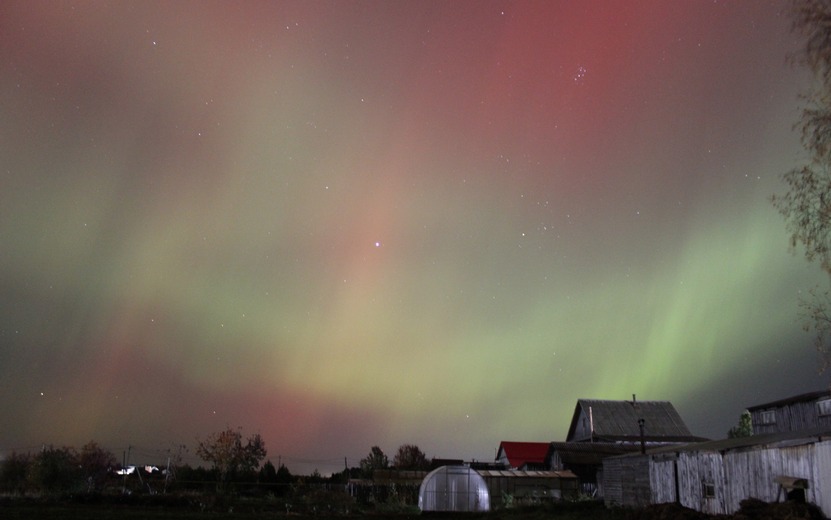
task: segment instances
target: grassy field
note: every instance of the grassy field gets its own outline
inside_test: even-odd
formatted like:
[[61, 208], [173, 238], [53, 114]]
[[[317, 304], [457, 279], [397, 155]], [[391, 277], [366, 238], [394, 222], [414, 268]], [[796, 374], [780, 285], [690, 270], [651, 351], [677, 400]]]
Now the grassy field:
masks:
[[127, 520], [150, 519], [170, 520], [211, 519], [229, 519], [246, 520], [250, 519], [317, 520], [325, 519], [410, 520], [420, 519], [443, 520], [461, 519], [466, 520], [625, 520], [627, 516], [624, 512], [609, 510], [599, 504], [587, 503], [552, 505], [544, 507], [532, 507], [484, 513], [439, 513], [421, 514], [413, 510], [406, 512], [381, 512], [375, 511], [346, 514], [342, 513], [320, 512], [316, 514], [289, 514], [277, 505], [258, 501], [241, 501], [225, 504], [204, 504], [197, 501], [167, 501], [156, 503], [149, 501], [100, 501], [93, 503], [62, 501], [8, 500], [0, 502], [0, 516], [3, 520], [32, 519], [55, 520]]

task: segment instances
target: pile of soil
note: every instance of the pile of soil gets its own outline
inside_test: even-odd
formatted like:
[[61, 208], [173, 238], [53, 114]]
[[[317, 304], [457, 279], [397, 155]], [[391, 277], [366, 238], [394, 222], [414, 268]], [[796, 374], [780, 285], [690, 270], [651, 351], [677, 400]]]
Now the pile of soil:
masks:
[[741, 501], [740, 510], [732, 515], [709, 515], [674, 504], [662, 504], [631, 511], [627, 516], [627, 520], [763, 520], [826, 520], [820, 508], [812, 504], [793, 502], [769, 503], [753, 498]]
[[643, 508], [630, 510], [626, 520], [713, 520], [715, 517], [675, 504], [658, 504]]
[[767, 503], [760, 500], [751, 498], [742, 501], [740, 505], [740, 510], [732, 516], [734, 520], [824, 520], [825, 517], [819, 507], [812, 504], [795, 502], [771, 503]]

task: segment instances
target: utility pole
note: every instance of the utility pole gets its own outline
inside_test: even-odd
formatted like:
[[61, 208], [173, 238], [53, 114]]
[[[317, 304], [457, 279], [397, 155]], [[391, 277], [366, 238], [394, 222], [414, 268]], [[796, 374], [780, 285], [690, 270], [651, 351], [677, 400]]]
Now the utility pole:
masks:
[[171, 458], [169, 454], [167, 460], [167, 465], [165, 473], [165, 479], [164, 483], [163, 494], [166, 494], [166, 491], [170, 477], [170, 470]]
[[124, 472], [124, 478], [122, 494], [126, 494], [127, 475], [128, 475], [127, 468], [127, 462], [128, 464], [131, 449], [131, 445], [128, 445], [128, 449], [123, 454], [123, 461], [122, 468]]

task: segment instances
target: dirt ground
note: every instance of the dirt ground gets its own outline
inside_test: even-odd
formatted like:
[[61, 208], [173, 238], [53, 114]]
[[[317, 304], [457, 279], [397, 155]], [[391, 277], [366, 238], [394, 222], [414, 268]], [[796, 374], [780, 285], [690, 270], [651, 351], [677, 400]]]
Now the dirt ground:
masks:
[[450, 513], [386, 512], [374, 511], [348, 514], [323, 511], [313, 514], [288, 514], [283, 510], [258, 503], [213, 504], [209, 505], [192, 502], [165, 501], [161, 502], [105, 501], [94, 502], [11, 500], [0, 500], [0, 519], [7, 520], [35, 519], [40, 520], [123, 520], [156, 519], [162, 520], [221, 519], [252, 520], [258, 519], [307, 520], [821, 520], [825, 518], [817, 507], [807, 504], [787, 503], [769, 504], [753, 499], [743, 502], [741, 510], [732, 515], [714, 517], [672, 504], [658, 505], [636, 510], [608, 509], [603, 504], [586, 502], [555, 504], [543, 507], [531, 507], [482, 513]]
[[741, 507], [739, 511], [732, 515], [714, 516], [708, 515], [673, 504], [666, 504], [651, 506], [641, 510], [633, 510], [628, 512], [626, 520], [711, 520], [715, 519], [722, 520], [821, 520], [825, 519], [820, 509], [812, 504], [808, 504], [791, 502], [770, 504], [756, 499], [747, 499], [741, 503]]

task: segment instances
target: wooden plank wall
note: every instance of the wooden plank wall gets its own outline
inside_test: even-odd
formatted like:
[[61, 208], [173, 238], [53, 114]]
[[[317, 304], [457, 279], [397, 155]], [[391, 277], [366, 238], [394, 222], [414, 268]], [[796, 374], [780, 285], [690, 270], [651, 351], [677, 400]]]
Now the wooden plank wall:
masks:
[[759, 434], [808, 430], [820, 427], [826, 427], [831, 426], [831, 415], [819, 416], [816, 401], [792, 403], [775, 409], [775, 424], [761, 424], [761, 417], [763, 410], [754, 411], [752, 415], [754, 434]]
[[[620, 466], [615, 470], [619, 475], [619, 479], [615, 482], [614, 486], [619, 486], [620, 500], [619, 505], [626, 507], [645, 507], [651, 503], [650, 475], [649, 466], [650, 462], [648, 456], [630, 456], [616, 459]], [[608, 487], [609, 481], [608, 477], [605, 482]], [[608, 488], [604, 488], [604, 492], [608, 492]], [[604, 464], [604, 474], [606, 469]]]
[[[820, 506], [827, 516], [831, 511], [831, 502], [824, 504], [830, 499], [828, 488], [831, 483], [829, 476], [831, 469], [831, 441], [784, 447], [728, 451], [722, 456], [716, 453], [688, 453], [678, 459], [685, 459], [685, 470], [678, 473], [686, 475], [686, 487], [682, 493], [681, 504], [711, 514], [731, 514], [738, 510], [742, 500], [751, 497], [770, 502], [784, 499], [774, 478], [783, 475], [808, 479], [810, 484], [805, 499]], [[696, 493], [694, 479], [712, 479], [716, 485], [716, 496], [712, 499], [703, 498], [703, 487]]]
[[[729, 479], [728, 512], [738, 510], [741, 500], [752, 497], [768, 502], [774, 502], [785, 497], [779, 497], [779, 487], [774, 479], [778, 476], [784, 475], [809, 479], [812, 488], [821, 483], [812, 478], [814, 462], [815, 444], [806, 444], [799, 446], [730, 452], [725, 455], [725, 468]], [[806, 493], [806, 500], [813, 502], [810, 495]]]
[[812, 472], [811, 485], [805, 499], [819, 506], [822, 510], [826, 517], [831, 517], [831, 441], [824, 441], [814, 445], [814, 456]]
[[[677, 463], [678, 471], [678, 485], [681, 505], [690, 508], [713, 515], [726, 513], [724, 500], [725, 484], [725, 474], [721, 454], [717, 452], [683, 452], [679, 454]], [[714, 486], [715, 496], [711, 497], [705, 496], [705, 486], [708, 482]]]
[[774, 431], [797, 431], [816, 427], [818, 416], [816, 403], [812, 401], [808, 402], [796, 403], [776, 410], [776, 420], [778, 428]]
[[602, 481], [602, 485], [604, 502], [607, 507], [618, 506], [622, 506], [623, 502], [622, 477], [621, 477], [624, 460], [620, 458], [608, 458], [603, 460]]
[[[653, 503], [676, 502], [675, 478], [677, 473], [678, 502], [683, 506], [710, 514], [732, 514], [740, 508], [741, 501], [751, 497], [770, 502], [784, 499], [774, 478], [782, 475], [808, 479], [809, 487], [806, 493], [806, 500], [819, 506], [827, 517], [831, 517], [831, 439], [791, 446], [739, 449], [724, 452], [714, 451], [679, 451], [674, 462], [671, 457], [632, 456], [604, 459], [604, 500], [610, 506], [640, 507]], [[710, 497], [705, 496], [705, 483], [713, 483], [715, 495]]]
[[648, 456], [641, 456], [637, 457], [633, 457], [636, 463], [633, 467], [632, 474], [629, 481], [632, 487], [632, 494], [635, 499], [635, 506], [645, 506], [651, 504], [650, 473], [649, 468], [650, 460]]
[[654, 460], [650, 466], [649, 471], [650, 485], [652, 492], [652, 503], [658, 504], [665, 503], [673, 503], [677, 501], [676, 492], [676, 480], [675, 476], [676, 460], [673, 458], [662, 460]]
[[729, 513], [738, 510], [741, 500], [751, 497], [770, 502], [775, 500], [778, 488], [773, 480], [776, 475], [781, 473], [781, 466], [776, 464], [774, 454], [768, 452], [773, 450], [739, 450], [726, 454], [724, 458], [725, 472], [729, 479], [729, 488], [726, 489], [725, 506]]

